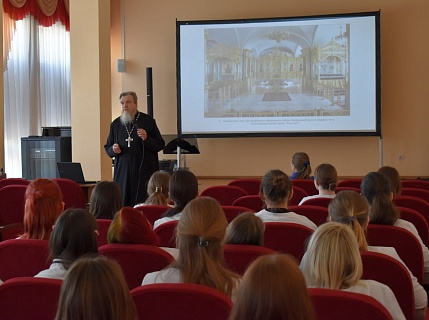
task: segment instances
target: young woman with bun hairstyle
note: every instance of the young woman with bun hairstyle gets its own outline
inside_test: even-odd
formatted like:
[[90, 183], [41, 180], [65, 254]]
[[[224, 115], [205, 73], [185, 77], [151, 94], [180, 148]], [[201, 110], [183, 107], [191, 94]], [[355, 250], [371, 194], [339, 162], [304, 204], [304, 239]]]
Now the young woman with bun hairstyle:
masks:
[[64, 208], [63, 196], [60, 189], [56, 183], [51, 180], [39, 178], [30, 183], [27, 187], [25, 195], [25, 207], [23, 223], [24, 233], [18, 238], [25, 239], [37, 239], [48, 240], [52, 231], [52, 228]]
[[319, 194], [305, 197], [300, 201], [299, 205], [305, 204], [305, 200], [306, 201], [313, 198], [334, 198], [336, 194], [336, 189], [338, 180], [337, 171], [333, 165], [325, 163], [317, 166], [314, 172], [314, 184], [316, 188], [319, 192]]
[[280, 170], [271, 170], [266, 173], [262, 180], [261, 185], [260, 196], [266, 205], [266, 209], [259, 211], [255, 215], [265, 222], [285, 222], [301, 224], [313, 230], [316, 230], [316, 225], [306, 217], [295, 213], [288, 210], [288, 204], [293, 195], [292, 183], [284, 172]]

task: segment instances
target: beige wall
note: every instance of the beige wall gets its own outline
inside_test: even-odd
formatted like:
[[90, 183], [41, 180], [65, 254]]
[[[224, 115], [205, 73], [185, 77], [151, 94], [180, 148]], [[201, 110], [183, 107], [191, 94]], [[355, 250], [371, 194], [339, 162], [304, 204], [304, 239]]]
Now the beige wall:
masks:
[[85, 178], [89, 180], [111, 180], [111, 161], [106, 155], [103, 148], [109, 129], [109, 124], [112, 116], [111, 111], [111, 90], [110, 67], [111, 63], [110, 48], [110, 5], [103, 0], [97, 1], [75, 0], [70, 2], [70, 18], [71, 75], [72, 161], [81, 162]]
[[[3, 168], [5, 171], [5, 161], [4, 142], [4, 103], [0, 103], [2, 107], [0, 111], [0, 128], [3, 129], [3, 130], [0, 130], [0, 168]], [[0, 77], [0, 101], [4, 102], [4, 82], [3, 77], [4, 76]], [[3, 34], [2, 32], [0, 36], [1, 42], [2, 44], [3, 42]], [[0, 52], [1, 59], [0, 61], [3, 61], [3, 49], [1, 53]], [[0, 17], [0, 21], [1, 25], [3, 25], [3, 21], [2, 17]], [[3, 6], [1, 2], [0, 7], [0, 8], [3, 12]]]
[[[429, 66], [427, 59], [429, 44], [426, 33], [429, 28], [429, 2], [425, 0], [405, 1], [401, 0], [355, 1], [332, 0], [328, 1], [311, 0], [303, 1], [271, 0], [262, 1], [226, 0], [211, 1], [199, 0], [165, 1], [123, 0], [125, 4], [125, 48], [127, 64], [127, 73], [116, 75], [116, 59], [120, 58], [120, 33], [117, 29], [120, 10], [112, 10], [112, 58], [114, 69], [112, 73], [112, 117], [118, 116], [117, 96], [121, 90], [136, 90], [140, 97], [140, 109], [146, 112], [146, 92], [145, 67], [153, 67], [154, 116], [162, 133], [167, 134], [176, 133], [176, 38], [176, 20], [198, 20], [275, 17], [373, 11], [381, 9], [382, 87], [383, 164], [395, 166], [403, 176], [429, 176], [429, 134], [426, 128], [429, 117], [427, 103], [429, 96], [428, 78]], [[313, 167], [322, 162], [329, 162], [336, 166], [340, 176], [360, 176], [379, 167], [379, 139], [374, 137], [338, 137], [320, 138], [236, 138], [198, 139], [201, 154], [187, 156], [187, 163], [191, 170], [199, 176], [262, 176], [268, 169], [278, 168], [290, 173], [290, 158], [295, 151], [306, 151], [310, 156]], [[119, 8], [120, 0], [111, 0], [112, 7]], [[403, 154], [403, 161], [397, 158]], [[160, 153], [160, 158], [168, 158]]]

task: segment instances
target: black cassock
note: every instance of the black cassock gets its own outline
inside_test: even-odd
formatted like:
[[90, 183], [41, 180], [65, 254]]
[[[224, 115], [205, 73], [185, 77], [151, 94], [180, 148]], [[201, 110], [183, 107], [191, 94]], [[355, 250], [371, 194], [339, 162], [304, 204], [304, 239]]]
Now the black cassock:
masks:
[[[150, 177], [155, 171], [159, 170], [158, 152], [162, 150], [165, 144], [154, 119], [148, 115], [141, 112], [137, 112], [134, 122], [126, 128], [118, 116], [111, 124], [109, 135], [104, 146], [106, 153], [111, 157], [115, 157], [114, 170], [114, 181], [120, 186], [124, 206], [133, 206], [138, 203], [144, 202], [147, 197], [147, 183]], [[137, 135], [137, 127], [146, 130], [147, 134], [145, 142]], [[113, 144], [118, 143], [121, 149], [121, 153], [117, 155], [113, 152]], [[128, 141], [128, 131], [130, 134], [132, 141]]]

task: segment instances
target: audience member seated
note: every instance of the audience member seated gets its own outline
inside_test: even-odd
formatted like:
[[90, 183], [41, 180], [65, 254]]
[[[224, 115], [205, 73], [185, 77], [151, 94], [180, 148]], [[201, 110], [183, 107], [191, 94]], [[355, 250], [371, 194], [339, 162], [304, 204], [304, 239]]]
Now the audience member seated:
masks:
[[110, 225], [107, 236], [108, 243], [142, 244], [158, 246], [159, 242], [159, 239], [155, 232], [154, 232], [150, 223], [146, 218], [139, 210], [128, 207], [124, 207], [118, 212], [117, 212]]
[[380, 302], [389, 311], [393, 318], [397, 320], [405, 318], [394, 294], [388, 286], [373, 280], [362, 280], [363, 267], [358, 244], [355, 236], [350, 228], [342, 224], [334, 222], [329, 222], [320, 226], [313, 234], [310, 239], [306, 253], [301, 262], [301, 267], [307, 282], [307, 286], [340, 290], [365, 294], [371, 296]]
[[202, 197], [193, 200], [186, 205], [177, 226], [177, 246], [179, 253], [177, 260], [164, 270], [147, 274], [143, 280], [143, 285], [154, 283], [191, 283], [203, 285], [214, 288], [225, 294], [234, 300], [235, 295], [239, 280], [239, 276], [225, 268], [222, 242], [223, 242], [228, 224], [222, 209], [217, 201], [208, 197]]
[[86, 254], [98, 254], [97, 238], [98, 234], [96, 220], [94, 216], [84, 209], [67, 209], [59, 217], [53, 229], [49, 243], [51, 256], [53, 261], [49, 269], [42, 271], [35, 276], [38, 277], [53, 278], [60, 279], [64, 279], [71, 264], [79, 258]]
[[310, 220], [307, 217], [291, 212], [287, 209], [288, 203], [292, 196], [292, 184], [287, 175], [280, 170], [271, 170], [262, 178], [260, 196], [264, 201], [266, 205], [266, 209], [264, 209], [255, 214], [257, 216], [264, 222], [285, 222], [301, 224], [313, 230], [316, 230], [316, 225]]
[[63, 196], [60, 189], [56, 183], [47, 179], [38, 178], [28, 185], [25, 195], [25, 209], [23, 222], [24, 232], [19, 238], [26, 239], [37, 239], [48, 240], [52, 231], [52, 227], [64, 208]]
[[96, 219], [105, 219], [112, 220], [115, 215], [122, 207], [122, 200], [121, 191], [117, 183], [113, 181], [100, 181], [95, 187], [91, 194], [90, 201], [89, 211], [94, 215]]
[[396, 207], [393, 201], [393, 194], [389, 180], [383, 173], [377, 172], [369, 172], [363, 179], [361, 185], [361, 192], [369, 204], [370, 214], [370, 224], [376, 224], [389, 225], [399, 227], [407, 230], [413, 234], [419, 241], [422, 247], [424, 262], [425, 279], [429, 279], [429, 250], [424, 244], [415, 226], [411, 222], [401, 219], [400, 218], [400, 212]]
[[400, 195], [402, 191], [402, 185], [400, 176], [398, 171], [393, 167], [388, 166], [384, 166], [380, 168], [377, 172], [384, 174], [385, 176], [388, 180], [390, 184], [391, 188], [391, 192], [393, 193], [393, 196], [398, 195]]
[[292, 157], [291, 167], [292, 169], [292, 173], [290, 177], [291, 180], [296, 179], [312, 179], [311, 175], [312, 169], [311, 169], [309, 156], [306, 153], [302, 152], [296, 152]]
[[80, 259], [73, 264], [62, 285], [60, 297], [56, 316], [55, 320], [92, 319], [129, 320], [138, 320], [137, 313], [130, 293], [122, 271], [118, 263], [102, 256], [86, 257]]
[[172, 174], [170, 181], [169, 188], [170, 197], [173, 201], [175, 206], [165, 212], [162, 218], [155, 221], [154, 226], [154, 230], [161, 224], [166, 222], [180, 219], [181, 213], [184, 208], [191, 200], [195, 199], [198, 195], [198, 181], [195, 175], [191, 172], [187, 170], [178, 170]]
[[164, 171], [155, 171], [152, 175], [148, 182], [147, 191], [149, 196], [144, 203], [137, 204], [137, 205], [133, 207], [136, 207], [144, 205], [169, 205], [170, 196], [169, 195], [169, 185], [171, 176], [168, 172]]
[[263, 221], [252, 212], [244, 212], [232, 220], [229, 224], [227, 228], [225, 240], [225, 244], [239, 244], [248, 245], [263, 246], [264, 238], [264, 233], [265, 227]]
[[317, 190], [318, 188], [319, 194], [305, 197], [300, 201], [299, 205], [305, 204], [305, 201], [315, 198], [334, 198], [336, 194], [336, 186], [338, 181], [337, 172], [334, 166], [330, 164], [322, 164], [317, 166], [314, 172], [314, 183]]
[[387, 255], [399, 261], [405, 266], [409, 273], [413, 284], [415, 305], [416, 313], [424, 313], [424, 309], [427, 304], [427, 296], [425, 291], [416, 278], [401, 259], [394, 248], [392, 247], [368, 246], [366, 238], [366, 231], [369, 220], [369, 207], [364, 197], [354, 191], [348, 190], [343, 190], [330, 202], [328, 220], [344, 224], [350, 227], [354, 233], [357, 240], [360, 251], [365, 251], [376, 252]]
[[234, 305], [229, 318], [231, 320], [288, 320], [292, 319], [297, 320], [310, 320], [315, 319], [313, 308], [306, 286], [305, 280], [295, 260], [290, 256], [283, 254], [274, 254], [260, 257], [249, 266], [244, 275], [237, 293], [237, 299]]

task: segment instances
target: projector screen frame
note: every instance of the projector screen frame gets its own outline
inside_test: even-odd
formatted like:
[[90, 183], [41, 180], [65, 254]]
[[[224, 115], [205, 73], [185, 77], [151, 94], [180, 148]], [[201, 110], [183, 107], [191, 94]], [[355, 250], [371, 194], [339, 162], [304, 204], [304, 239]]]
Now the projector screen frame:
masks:
[[[267, 137], [318, 137], [341, 136], [377, 136], [381, 138], [381, 70], [380, 21], [380, 11], [374, 11], [372, 12], [366, 12], [305, 16], [245, 19], [223, 20], [212, 20], [176, 21], [176, 60], [177, 82], [177, 128], [178, 136], [182, 138], [214, 138]], [[183, 119], [192, 115], [184, 115], [182, 105], [182, 93], [181, 54], [181, 26], [215, 25], [252, 24], [279, 22], [310, 21], [316, 20], [357, 18], [360, 17], [374, 17], [374, 67], [375, 71], [374, 80], [374, 93], [375, 104], [373, 110], [375, 123], [372, 129], [368, 131], [363, 130], [353, 131], [328, 131], [324, 130], [318, 131], [275, 131], [253, 132], [193, 132], [183, 131]], [[236, 120], [241, 118], [232, 118]], [[199, 107], [204, 109], [204, 106]]]

